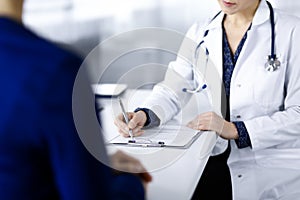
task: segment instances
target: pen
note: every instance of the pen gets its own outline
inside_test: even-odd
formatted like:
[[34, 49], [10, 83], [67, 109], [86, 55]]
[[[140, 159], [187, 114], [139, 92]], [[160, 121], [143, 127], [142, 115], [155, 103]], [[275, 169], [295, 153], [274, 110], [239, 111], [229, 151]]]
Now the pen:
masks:
[[[120, 97], [118, 97], [119, 102], [122, 112], [124, 118], [127, 125], [129, 122], [128, 117], [124, 108], [122, 101]], [[129, 130], [129, 134], [131, 138], [132, 141], [133, 139], [133, 135], [132, 130]]]

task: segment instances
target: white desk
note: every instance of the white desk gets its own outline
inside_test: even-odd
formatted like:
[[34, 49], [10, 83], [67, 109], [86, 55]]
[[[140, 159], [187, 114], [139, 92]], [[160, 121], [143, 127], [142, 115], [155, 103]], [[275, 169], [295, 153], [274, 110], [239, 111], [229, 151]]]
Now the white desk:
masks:
[[[153, 177], [153, 181], [149, 185], [147, 196], [147, 199], [152, 200], [162, 199], [185, 200], [190, 199], [195, 189], [200, 178], [209, 156], [216, 141], [216, 134], [213, 132], [204, 132], [192, 145], [190, 148], [186, 149], [154, 148], [130, 147], [117, 147], [130, 155], [139, 159], [149, 171]], [[106, 139], [108, 140], [118, 135], [117, 128], [112, 124], [116, 114], [120, 113], [120, 111], [117, 99], [106, 99], [101, 98], [99, 100], [104, 108], [101, 112], [102, 122]], [[142, 97], [146, 97], [150, 92], [150, 90], [141, 90], [134, 92], [129, 90], [120, 97], [124, 99], [129, 99], [128, 111], [132, 111], [142, 103]], [[195, 109], [191, 108], [191, 114], [195, 114]], [[203, 104], [203, 112], [208, 107]], [[123, 104], [127, 107], [127, 104]]]

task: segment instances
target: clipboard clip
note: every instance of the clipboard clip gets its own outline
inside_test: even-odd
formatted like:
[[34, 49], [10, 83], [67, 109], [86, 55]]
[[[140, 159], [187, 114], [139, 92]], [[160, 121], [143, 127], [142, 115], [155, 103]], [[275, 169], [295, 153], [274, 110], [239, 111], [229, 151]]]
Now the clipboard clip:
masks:
[[138, 146], [147, 147], [163, 147], [167, 146], [165, 144], [165, 142], [161, 141], [156, 142], [152, 141], [149, 139], [140, 139], [138, 140], [128, 140], [128, 145]]

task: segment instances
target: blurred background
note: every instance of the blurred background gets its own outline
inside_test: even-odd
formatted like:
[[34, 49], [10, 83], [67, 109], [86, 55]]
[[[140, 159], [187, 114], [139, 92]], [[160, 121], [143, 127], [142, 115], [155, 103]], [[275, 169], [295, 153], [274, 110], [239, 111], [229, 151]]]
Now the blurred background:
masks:
[[[184, 34], [195, 21], [202, 21], [218, 12], [219, 8], [216, 0], [121, 0], [29, 0], [25, 1], [24, 23], [39, 35], [44, 37], [58, 44], [72, 49], [84, 57], [101, 42], [112, 36], [128, 31], [139, 28], [150, 27], [160, 27], [175, 30]], [[144, 64], [151, 63], [158, 63], [166, 66], [171, 60], [174, 60], [176, 55], [155, 50], [145, 50], [132, 53], [117, 60], [109, 66], [107, 73], [102, 77], [101, 81], [111, 83], [117, 82], [123, 74], [127, 72], [134, 67]], [[299, 16], [300, 1], [284, 0], [269, 0], [276, 7], [282, 9]], [[155, 82], [162, 81], [164, 69], [158, 73], [154, 73], [140, 74], [138, 78], [146, 81]], [[136, 87], [136, 81], [130, 81], [130, 78], [125, 81], [131, 87]], [[113, 44], [109, 51], [118, 51], [118, 44]], [[99, 63], [95, 61], [93, 68], [96, 71]], [[131, 43], [134, 41], [125, 41], [121, 44], [126, 46], [126, 42]]]

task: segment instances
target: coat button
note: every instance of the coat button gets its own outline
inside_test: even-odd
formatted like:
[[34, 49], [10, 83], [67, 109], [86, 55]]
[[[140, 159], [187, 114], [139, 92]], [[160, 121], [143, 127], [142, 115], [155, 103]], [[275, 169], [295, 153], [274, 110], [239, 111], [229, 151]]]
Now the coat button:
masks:
[[242, 117], [239, 115], [237, 115], [236, 118], [239, 119]]
[[241, 178], [243, 176], [240, 174], [239, 173], [238, 178]]
[[242, 85], [240, 84], [236, 84], [236, 86], [240, 88]]

